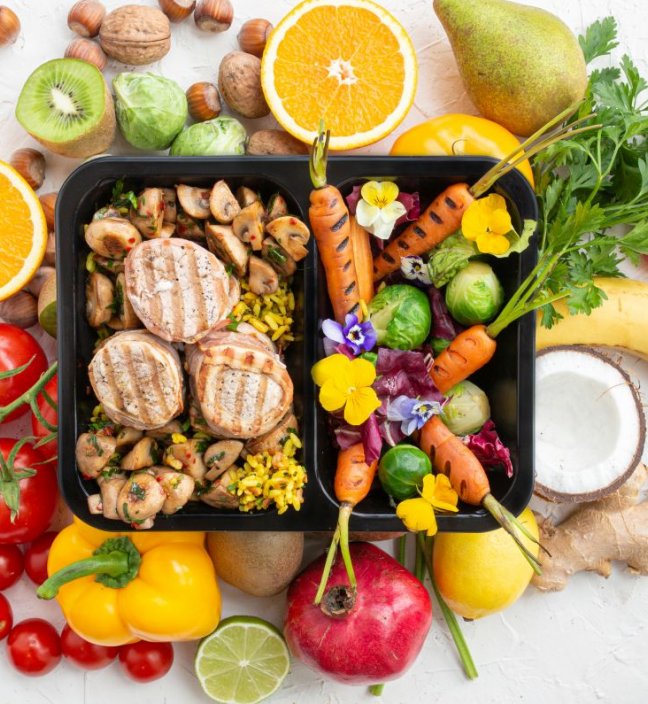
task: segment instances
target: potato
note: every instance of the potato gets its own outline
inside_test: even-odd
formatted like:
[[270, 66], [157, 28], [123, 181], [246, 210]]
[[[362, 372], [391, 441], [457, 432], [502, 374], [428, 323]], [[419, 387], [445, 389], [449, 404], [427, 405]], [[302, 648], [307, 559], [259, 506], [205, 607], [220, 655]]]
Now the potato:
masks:
[[278, 594], [285, 589], [299, 570], [302, 560], [304, 544], [303, 532], [254, 532], [238, 531], [236, 532], [215, 532], [207, 534], [207, 548], [219, 577], [244, 592], [256, 596], [270, 596]]
[[259, 118], [268, 115], [270, 111], [263, 94], [260, 75], [261, 71], [261, 60], [253, 55], [238, 51], [233, 51], [226, 55], [220, 64], [218, 80], [218, 87], [221, 95], [230, 108], [247, 118]]
[[308, 154], [308, 146], [302, 142], [283, 130], [268, 129], [255, 132], [250, 138], [248, 146], [247, 153], [253, 155], [275, 155]]

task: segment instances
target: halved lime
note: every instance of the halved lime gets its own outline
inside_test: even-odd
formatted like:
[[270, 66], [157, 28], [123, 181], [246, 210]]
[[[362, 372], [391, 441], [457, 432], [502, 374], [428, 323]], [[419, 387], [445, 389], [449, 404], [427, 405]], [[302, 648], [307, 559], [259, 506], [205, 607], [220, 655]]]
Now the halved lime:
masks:
[[215, 701], [224, 704], [254, 704], [268, 697], [279, 688], [288, 672], [290, 664], [290, 656], [283, 637], [275, 626], [259, 618], [244, 616], [234, 616], [223, 620], [215, 631], [201, 641], [196, 654], [195, 663], [196, 674], [206, 694]]

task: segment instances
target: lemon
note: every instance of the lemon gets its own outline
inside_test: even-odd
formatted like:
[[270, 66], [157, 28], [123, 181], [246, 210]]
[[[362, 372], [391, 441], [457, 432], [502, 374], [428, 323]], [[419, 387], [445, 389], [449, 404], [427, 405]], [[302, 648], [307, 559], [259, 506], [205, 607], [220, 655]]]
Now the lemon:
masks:
[[[509, 535], [502, 528], [486, 533], [440, 533], [434, 539], [433, 562], [435, 580], [444, 599], [454, 612], [468, 619], [476, 619], [503, 610], [512, 604], [521, 596], [531, 579], [533, 570]], [[532, 536], [538, 539], [538, 526], [531, 510], [527, 507], [518, 518]], [[538, 556], [539, 546], [523, 536], [522, 541], [533, 555]]]

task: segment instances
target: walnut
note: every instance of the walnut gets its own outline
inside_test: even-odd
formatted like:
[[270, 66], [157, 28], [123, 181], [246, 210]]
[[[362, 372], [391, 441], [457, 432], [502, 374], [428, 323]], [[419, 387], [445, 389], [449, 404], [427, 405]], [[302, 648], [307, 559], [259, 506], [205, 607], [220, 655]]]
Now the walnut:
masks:
[[218, 80], [218, 87], [222, 97], [231, 108], [245, 117], [250, 118], [258, 118], [268, 115], [270, 111], [264, 97], [261, 85], [261, 62], [258, 57], [239, 51], [234, 51], [227, 54], [223, 59], [220, 65]]
[[136, 5], [127, 5], [118, 8], [108, 14], [102, 22], [99, 36], [101, 45], [106, 54], [123, 63], [131, 65], [142, 65], [151, 63], [160, 59], [167, 54], [170, 48], [170, 26], [168, 18], [161, 10], [151, 7]]

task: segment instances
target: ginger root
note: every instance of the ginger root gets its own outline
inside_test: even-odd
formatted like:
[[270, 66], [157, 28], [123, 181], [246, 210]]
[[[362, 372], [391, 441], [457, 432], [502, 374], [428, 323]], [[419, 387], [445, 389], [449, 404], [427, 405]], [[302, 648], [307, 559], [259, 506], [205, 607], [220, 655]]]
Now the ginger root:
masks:
[[533, 575], [532, 584], [541, 591], [563, 590], [572, 574], [582, 571], [593, 571], [605, 577], [611, 574], [611, 561], [625, 562], [630, 571], [648, 576], [648, 501], [640, 502], [641, 489], [648, 475], [647, 467], [640, 465], [622, 487], [616, 492], [605, 498], [583, 505], [557, 527], [546, 520], [540, 523], [540, 541], [550, 554], [542, 554], [542, 575]]

